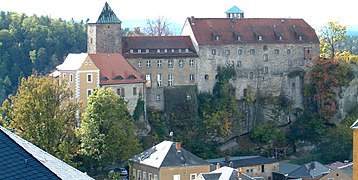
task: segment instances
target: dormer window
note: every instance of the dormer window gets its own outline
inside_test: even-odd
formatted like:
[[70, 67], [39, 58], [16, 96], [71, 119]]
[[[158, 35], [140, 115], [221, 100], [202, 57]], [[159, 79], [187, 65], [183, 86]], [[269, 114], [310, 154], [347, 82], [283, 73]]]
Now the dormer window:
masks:
[[127, 79], [138, 79], [133, 75], [129, 75]]
[[176, 51], [173, 49], [171, 49], [171, 52], [174, 53]]
[[123, 77], [119, 75], [115, 77], [114, 76], [113, 80], [122, 80], [123, 78]]
[[280, 34], [278, 37], [278, 41], [279, 39], [281, 41], [283, 38]]
[[149, 53], [149, 49], [146, 49], [146, 53]]
[[141, 53], [141, 49], [138, 49], [138, 53]]
[[237, 40], [240, 41], [241, 41], [241, 36], [237, 36]]
[[263, 36], [262, 35], [258, 35], [258, 39], [260, 42], [263, 38]]
[[178, 49], [179, 51], [180, 54], [182, 51], [182, 49]]
[[216, 41], [220, 40], [220, 36], [219, 35], [215, 35], [215, 39]]
[[167, 53], [167, 49], [164, 49], [164, 52]]
[[189, 52], [189, 49], [185, 49], [185, 52]]
[[110, 80], [106, 77], [102, 77], [101, 80], [101, 81], [105, 81]]
[[130, 49], [130, 53], [133, 53], [133, 49]]
[[302, 35], [299, 35], [298, 38], [298, 40], [302, 41], [303, 37], [302, 39]]
[[160, 53], [160, 49], [157, 49], [157, 53]]

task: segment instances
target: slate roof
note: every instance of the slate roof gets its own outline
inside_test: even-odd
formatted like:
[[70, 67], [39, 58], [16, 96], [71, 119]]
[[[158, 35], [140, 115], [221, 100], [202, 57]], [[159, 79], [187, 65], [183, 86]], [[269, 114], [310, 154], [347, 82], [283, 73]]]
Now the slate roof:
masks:
[[110, 7], [108, 3], [106, 2], [100, 15], [96, 23], [121, 23], [121, 22], [117, 17], [116, 15]]
[[308, 163], [302, 166], [290, 173], [289, 173], [287, 177], [292, 178], [315, 178], [320, 177], [330, 172], [330, 169], [327, 167], [318, 162], [315, 161], [315, 162]]
[[[232, 167], [236, 169], [240, 167], [244, 167], [251, 166], [276, 163], [280, 162], [276, 159], [263, 157], [257, 156], [244, 156], [242, 157], [230, 157], [230, 159], [229, 161], [225, 161], [225, 158], [210, 159], [208, 160], [207, 161], [213, 164], [217, 164], [218, 163], [222, 166], [228, 166]], [[232, 161], [232, 165], [230, 164]]]
[[62, 64], [57, 66], [56, 68], [59, 70], [75, 70], [79, 69], [85, 60], [88, 55], [87, 53], [83, 53], [77, 54], [73, 53], [69, 53], [68, 55]]
[[115, 84], [141, 83], [145, 83], [145, 80], [140, 76], [142, 76], [140, 72], [135, 69], [120, 53], [98, 53], [96, 54], [90, 54], [89, 56], [91, 59], [100, 70], [100, 85]]
[[[123, 55], [127, 58], [138, 58], [165, 57], [196, 57], [198, 56], [193, 45], [191, 40], [189, 36], [123, 36], [122, 39], [122, 49]], [[157, 51], [158, 49], [162, 50], [167, 49], [167, 52], [162, 52], [158, 53]], [[142, 53], [137, 53], [137, 49], [141, 49]], [[135, 53], [130, 53], [131, 48]], [[180, 49], [183, 51], [179, 52], [176, 50]], [[186, 52], [183, 50], [187, 49], [190, 51]], [[171, 52], [173, 48], [176, 52]], [[150, 52], [146, 52], [147, 49]]]
[[300, 165], [298, 165], [290, 163], [283, 162], [279, 162], [279, 171], [277, 173], [279, 174], [286, 175], [292, 172], [300, 167]]
[[348, 176], [351, 177], [353, 177], [353, 163], [349, 163], [351, 164], [348, 164], [344, 166], [338, 167], [338, 169], [339, 169]]
[[234, 13], [245, 13], [235, 5], [234, 6], [225, 12], [226, 13], [231, 13], [229, 14]]
[[174, 143], [170, 141], [164, 141], [143, 152], [131, 158], [130, 161], [157, 168], [176, 167], [188, 166], [192, 166], [209, 165], [209, 163], [191, 153], [183, 148], [182, 147], [180, 151], [177, 151], [176, 148], [175, 143]]
[[77, 180], [94, 179], [81, 172], [60, 160], [44, 151], [34, 145], [11, 132], [4, 127], [0, 126], [0, 179], [65, 179], [79, 179]]
[[206, 180], [219, 180], [220, 177], [222, 173], [210, 173], [208, 174], [202, 174], [203, 178]]
[[234, 169], [229, 167], [222, 167], [218, 169], [209, 173], [203, 173], [201, 174], [205, 180], [238, 180], [238, 174], [237, 170]]
[[[199, 18], [187, 18], [188, 25], [189, 23], [194, 34], [195, 38], [199, 45], [218, 45], [239, 44], [262, 43], [282, 43], [297, 44], [310, 43], [319, 44], [319, 41], [314, 29], [302, 19], [274, 18]], [[258, 35], [262, 35], [262, 40], [258, 40]], [[219, 36], [219, 40], [215, 40], [215, 36]], [[298, 39], [301, 35], [302, 40]], [[237, 39], [239, 35], [240, 40]], [[281, 36], [281, 41], [279, 38]]]

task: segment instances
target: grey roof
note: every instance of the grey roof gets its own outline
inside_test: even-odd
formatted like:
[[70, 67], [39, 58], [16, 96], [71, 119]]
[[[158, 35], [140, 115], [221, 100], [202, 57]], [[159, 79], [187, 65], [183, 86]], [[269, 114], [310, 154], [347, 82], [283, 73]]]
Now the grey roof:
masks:
[[315, 178], [320, 177], [330, 172], [330, 169], [327, 167], [318, 162], [315, 161], [315, 162], [308, 163], [302, 166], [290, 173], [288, 175], [289, 178]]
[[117, 17], [116, 15], [110, 7], [107, 2], [106, 2], [100, 15], [96, 23], [121, 23], [121, 22]]
[[222, 173], [209, 173], [207, 174], [202, 174], [203, 178], [206, 180], [218, 180], [220, 177]]
[[300, 165], [298, 165], [290, 163], [283, 162], [279, 162], [279, 171], [277, 173], [284, 175], [288, 174], [292, 172], [300, 167]]
[[[278, 160], [273, 158], [269, 158], [258, 156], [245, 156], [241, 157], [230, 157], [230, 159], [229, 161], [225, 161], [225, 158], [212, 159], [206, 160], [209, 162], [215, 164], [219, 163], [222, 166], [227, 166], [235, 168], [235, 169], [241, 167], [253, 166], [257, 165], [270, 164], [279, 162]], [[232, 161], [232, 165], [230, 164]]]
[[235, 5], [234, 6], [225, 12], [225, 13], [229, 14], [236, 13], [245, 13]]
[[94, 179], [81, 172], [60, 160], [44, 151], [34, 145], [11, 132], [0, 125], [0, 179], [77, 179], [81, 180], [88, 179]]
[[340, 167], [337, 169], [339, 169], [348, 176], [351, 177], [353, 177], [353, 163], [351, 163], [345, 166]]
[[186, 166], [191, 166], [208, 165], [210, 164], [206, 161], [205, 161], [197, 156], [182, 148], [178, 152], [176, 149], [176, 144], [170, 141], [164, 141], [131, 158], [130, 161], [132, 161], [145, 165], [151, 166], [156, 168]]

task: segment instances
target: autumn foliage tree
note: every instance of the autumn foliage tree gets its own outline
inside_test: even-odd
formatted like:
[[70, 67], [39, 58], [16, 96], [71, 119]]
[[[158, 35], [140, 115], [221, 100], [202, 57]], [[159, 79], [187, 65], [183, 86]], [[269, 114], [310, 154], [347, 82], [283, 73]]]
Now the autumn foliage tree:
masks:
[[23, 78], [15, 96], [10, 95], [9, 99], [5, 100], [1, 109], [2, 116], [0, 118], [4, 126], [9, 129], [13, 129], [16, 134], [36, 145], [47, 152], [71, 164], [73, 159], [76, 155], [78, 142], [75, 137], [75, 125], [77, 105], [69, 101], [71, 91], [67, 87], [66, 83], [62, 83], [55, 79], [48, 77], [41, 77], [31, 76], [27, 79]]

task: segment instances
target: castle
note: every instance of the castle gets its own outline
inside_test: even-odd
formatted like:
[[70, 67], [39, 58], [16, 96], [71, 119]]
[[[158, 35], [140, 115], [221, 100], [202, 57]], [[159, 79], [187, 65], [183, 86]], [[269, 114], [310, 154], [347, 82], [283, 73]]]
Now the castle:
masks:
[[[133, 37], [121, 36], [121, 22], [107, 3], [106, 3], [97, 21], [88, 23], [87, 54], [80, 56], [82, 67], [74, 68], [70, 71], [61, 65], [57, 68], [63, 78], [70, 78], [69, 82], [81, 82], [82, 84], [70, 86], [75, 94], [75, 98], [85, 100], [95, 87], [104, 86], [112, 87], [120, 95], [128, 101], [129, 109], [133, 113], [137, 100], [141, 98], [145, 101], [146, 107], [158, 110], [166, 110], [171, 97], [167, 97], [166, 94], [176, 88], [183, 88], [189, 92], [177, 95], [182, 99], [190, 100], [193, 95], [198, 92], [207, 92], [211, 93], [217, 80], [217, 66], [234, 65], [237, 76], [230, 80], [237, 99], [241, 99], [245, 97], [249, 88], [255, 92], [264, 91], [275, 96], [283, 94], [293, 100], [295, 108], [303, 108], [302, 93], [304, 81], [304, 74], [313, 65], [313, 59], [319, 56], [319, 41], [314, 29], [302, 19], [280, 18], [244, 18], [244, 12], [235, 6], [226, 12], [226, 18], [204, 18], [188, 17], [185, 22], [180, 36], [139, 36]], [[74, 58], [68, 59], [76, 55], [70, 54], [63, 64], [74, 62]], [[70, 77], [65, 76], [66, 71], [71, 73]], [[300, 75], [290, 76], [293, 72]], [[87, 61], [87, 68], [83, 67]], [[94, 66], [90, 69], [90, 63]]]

